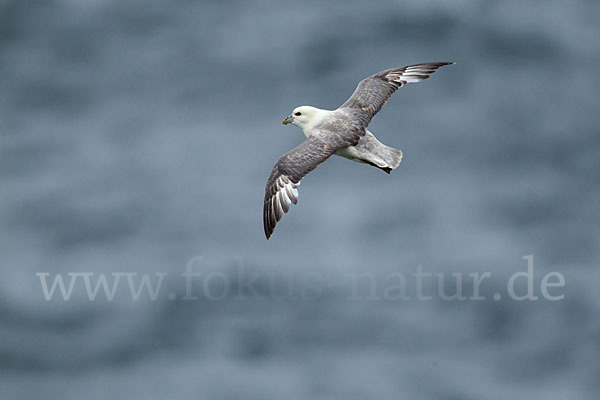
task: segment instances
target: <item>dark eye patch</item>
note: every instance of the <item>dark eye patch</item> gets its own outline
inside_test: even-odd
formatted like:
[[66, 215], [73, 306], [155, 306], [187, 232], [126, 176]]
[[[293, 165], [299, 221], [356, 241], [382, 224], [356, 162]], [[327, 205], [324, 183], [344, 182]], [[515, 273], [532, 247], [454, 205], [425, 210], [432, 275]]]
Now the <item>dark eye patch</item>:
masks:
[[301, 112], [297, 112], [293, 115], [298, 116], [302, 115], [301, 114]]

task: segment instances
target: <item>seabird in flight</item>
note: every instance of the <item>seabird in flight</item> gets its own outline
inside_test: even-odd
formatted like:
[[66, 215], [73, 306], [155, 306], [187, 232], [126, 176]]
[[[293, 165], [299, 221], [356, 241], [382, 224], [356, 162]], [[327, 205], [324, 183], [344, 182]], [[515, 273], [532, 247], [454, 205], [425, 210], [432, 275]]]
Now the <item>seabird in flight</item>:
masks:
[[402, 159], [402, 151], [380, 143], [367, 128], [372, 118], [383, 106], [394, 92], [407, 83], [416, 83], [428, 78], [439, 67], [452, 64], [454, 62], [432, 62], [390, 69], [375, 74], [360, 81], [352, 96], [336, 110], [324, 110], [309, 106], [301, 106], [294, 109], [291, 115], [283, 120], [283, 125], [292, 124], [301, 128], [307, 139], [301, 144], [277, 160], [266, 183], [263, 213], [264, 230], [267, 240], [271, 236], [277, 223], [289, 210], [292, 203], [297, 205], [298, 197], [298, 187], [302, 178], [333, 154], [344, 157], [357, 162], [369, 164], [389, 173], [399, 165]]

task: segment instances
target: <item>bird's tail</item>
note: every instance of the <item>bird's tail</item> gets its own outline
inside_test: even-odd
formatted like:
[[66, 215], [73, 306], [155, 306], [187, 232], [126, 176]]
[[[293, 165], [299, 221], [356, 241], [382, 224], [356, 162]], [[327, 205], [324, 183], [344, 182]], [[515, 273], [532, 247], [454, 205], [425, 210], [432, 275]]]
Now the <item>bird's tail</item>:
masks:
[[387, 163], [387, 169], [389, 170], [384, 169], [388, 174], [394, 169], [398, 167], [402, 161], [403, 155], [402, 150], [387, 146], [387, 152], [385, 159]]
[[371, 154], [370, 157], [366, 157], [364, 161], [371, 165], [380, 169], [389, 174], [400, 165], [403, 155], [402, 150], [394, 148], [388, 146], [382, 145], [378, 150], [377, 154]]
[[355, 148], [360, 155], [361, 160], [384, 171], [389, 174], [394, 169], [400, 165], [403, 155], [402, 150], [385, 145], [377, 140], [377, 139], [371, 132], [367, 130], [366, 134]]

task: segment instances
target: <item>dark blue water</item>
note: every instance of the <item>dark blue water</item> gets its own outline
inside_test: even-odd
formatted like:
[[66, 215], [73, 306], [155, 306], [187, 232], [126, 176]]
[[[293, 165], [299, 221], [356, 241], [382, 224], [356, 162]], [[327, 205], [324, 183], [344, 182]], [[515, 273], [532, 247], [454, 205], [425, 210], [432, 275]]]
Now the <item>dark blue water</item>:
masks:
[[[205, 2], [64, 1], [39, 2], [3, 1], [0, 7], [0, 399], [308, 399], [402, 398], [413, 399], [593, 399], [600, 389], [600, 271], [600, 159], [600, 54], [598, 50], [600, 4], [593, 1], [551, 2], [508, 1], [434, 2]], [[300, 104], [334, 109], [350, 95], [359, 79], [383, 69], [426, 61], [457, 61], [422, 83], [401, 88], [375, 118], [370, 129], [382, 142], [405, 151], [402, 165], [389, 176], [376, 169], [334, 157], [302, 180], [299, 205], [286, 215], [269, 242], [264, 239], [261, 214], [265, 180], [276, 158], [304, 140], [297, 127], [282, 127], [281, 120]], [[110, 274], [116, 273], [167, 274], [155, 302], [144, 294], [132, 301], [125, 276], [112, 302], [101, 295], [91, 302], [79, 282], [70, 300], [45, 300], [38, 273], [61, 274], [75, 273]], [[433, 300], [418, 301], [411, 276], [419, 265], [430, 273], [491, 273], [479, 301], [442, 301], [432, 278], [425, 286]], [[226, 278], [232, 294], [217, 302], [200, 295], [203, 278], [194, 278], [196, 300], [184, 300], [186, 263], [195, 256], [204, 256], [194, 270], [217, 277], [213, 294], [224, 288], [217, 279]], [[526, 270], [528, 254], [534, 254], [536, 301], [513, 301], [506, 296], [506, 284], [512, 274]], [[382, 294], [392, 273], [406, 275], [410, 300], [388, 300]], [[566, 296], [558, 302], [541, 298], [540, 282], [549, 271], [563, 274], [565, 285], [550, 292]], [[365, 272], [376, 284], [374, 297], [368, 280], [353, 294], [352, 279]], [[259, 275], [255, 285], [236, 290], [252, 274]]]

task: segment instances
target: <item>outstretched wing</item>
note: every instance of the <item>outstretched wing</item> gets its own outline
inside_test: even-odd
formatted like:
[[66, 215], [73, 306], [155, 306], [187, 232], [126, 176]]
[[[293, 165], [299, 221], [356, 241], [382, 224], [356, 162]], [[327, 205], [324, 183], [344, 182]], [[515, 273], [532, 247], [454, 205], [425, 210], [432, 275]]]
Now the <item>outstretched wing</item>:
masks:
[[267, 181], [265, 191], [263, 214], [264, 232], [268, 240], [272, 234], [276, 225], [289, 210], [292, 203], [297, 205], [298, 197], [298, 187], [302, 178], [333, 154], [338, 149], [352, 144], [342, 137], [326, 136], [317, 132], [308, 138], [300, 145], [278, 159]]
[[365, 112], [368, 116], [369, 121], [384, 105], [392, 94], [406, 83], [412, 83], [419, 82], [429, 77], [438, 68], [442, 66], [454, 64], [453, 62], [435, 62], [414, 65], [391, 69], [380, 72], [364, 79], [360, 82], [352, 95], [340, 108], [350, 108], [359, 109]]

